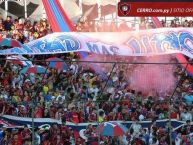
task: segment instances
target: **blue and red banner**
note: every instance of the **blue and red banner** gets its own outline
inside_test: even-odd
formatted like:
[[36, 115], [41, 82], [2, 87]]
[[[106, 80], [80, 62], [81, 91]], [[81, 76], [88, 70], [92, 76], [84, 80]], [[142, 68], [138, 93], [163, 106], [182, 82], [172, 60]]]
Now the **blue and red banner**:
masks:
[[59, 0], [42, 0], [44, 7], [46, 11], [47, 16], [53, 32], [69, 32], [73, 31], [74, 28], [71, 22], [66, 14], [62, 8], [62, 6], [60, 4]]
[[[21, 128], [23, 125], [23, 128], [26, 124], [30, 129], [32, 126], [32, 118], [20, 117], [13, 116], [7, 115], [3, 115], [0, 120], [1, 127], [2, 126], [9, 128]], [[96, 127], [97, 127], [98, 123], [97, 122], [91, 123], [81, 123], [75, 124], [70, 122], [66, 122], [66, 126], [72, 128], [76, 134], [81, 136], [83, 135], [83, 131], [86, 129], [89, 124], [91, 124]], [[34, 126], [39, 128], [46, 125], [49, 126], [50, 126], [53, 124], [60, 124], [62, 123], [58, 120], [49, 118], [35, 118], [34, 121]], [[174, 130], [176, 130], [185, 125], [186, 123], [187, 122], [180, 121], [173, 119], [171, 120], [171, 124]], [[169, 120], [167, 119], [163, 120], [157, 120], [156, 122], [156, 126], [165, 128], [164, 127], [168, 124]], [[111, 121], [114, 122], [120, 123], [124, 125], [129, 129], [133, 122], [131, 121]], [[148, 128], [152, 125], [152, 121], [143, 121], [139, 123], [141, 124], [143, 128]]]
[[14, 47], [21, 47], [22, 45], [20, 42], [14, 39], [8, 38], [1, 38], [0, 36], [0, 46]]
[[74, 52], [87, 52], [95, 54], [113, 56], [147, 56], [169, 54], [176, 53], [180, 53], [185, 55], [193, 59], [193, 32], [191, 28], [162, 28], [164, 29], [149, 30], [145, 30], [137, 32], [136, 31], [130, 32], [116, 32], [110, 33], [106, 32], [102, 33], [78, 33], [73, 32], [63, 33], [54, 33], [46, 36], [37, 40], [30, 42], [26, 44], [22, 45], [22, 47], [15, 47], [11, 49], [0, 50], [0, 55], [6, 55], [19, 54], [23, 55], [54, 54]]

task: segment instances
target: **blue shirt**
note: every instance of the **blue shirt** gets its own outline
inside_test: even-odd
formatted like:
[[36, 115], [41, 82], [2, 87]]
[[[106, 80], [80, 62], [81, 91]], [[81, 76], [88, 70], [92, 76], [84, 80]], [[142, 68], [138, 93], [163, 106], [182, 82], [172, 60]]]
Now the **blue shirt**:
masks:
[[145, 134], [144, 137], [146, 145], [150, 144], [149, 143], [150, 136], [147, 134]]
[[4, 132], [2, 131], [0, 131], [0, 141], [4, 136]]
[[45, 95], [44, 98], [45, 101], [48, 102], [52, 101], [52, 96], [48, 94], [49, 95]]

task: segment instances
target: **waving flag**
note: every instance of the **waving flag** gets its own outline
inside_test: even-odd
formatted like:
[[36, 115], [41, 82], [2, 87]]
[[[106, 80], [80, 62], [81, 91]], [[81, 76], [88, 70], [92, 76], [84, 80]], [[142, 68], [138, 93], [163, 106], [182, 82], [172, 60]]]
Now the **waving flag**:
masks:
[[0, 46], [4, 46], [13, 47], [22, 47], [22, 44], [18, 41], [14, 39], [6, 38], [0, 38]]
[[59, 0], [42, 0], [43, 3], [46, 11], [46, 13], [48, 17], [49, 22], [52, 28], [53, 32], [66, 32], [73, 31], [73, 26], [69, 19], [68, 18], [66, 14], [62, 9], [62, 5], [61, 7]]
[[[193, 76], [193, 66], [191, 65], [187, 65], [188, 61], [183, 54], [177, 53], [176, 56], [177, 60], [181, 63], [183, 63], [181, 65], [184, 69], [185, 67], [187, 72], [192, 78]], [[157, 29], [158, 28], [162, 28], [163, 27], [161, 23], [158, 18], [159, 17], [151, 17], [151, 18], [153, 22]], [[192, 44], [192, 40], [191, 42], [188, 43]]]
[[116, 122], [105, 122], [99, 125], [101, 126], [99, 126], [100, 134], [103, 136], [120, 136], [126, 134], [128, 132], [128, 128], [121, 124]]
[[34, 73], [34, 74], [38, 73], [42, 74], [40, 73], [47, 73], [46, 70], [46, 68], [42, 66], [38, 65], [33, 65], [35, 66], [26, 67], [22, 69], [20, 73], [24, 74], [29, 73]]
[[51, 57], [53, 58], [50, 58], [46, 60], [48, 65], [50, 66], [48, 67], [54, 68], [58, 70], [62, 70], [65, 71], [63, 70], [67, 71], [68, 67], [66, 63], [65, 64], [64, 60], [61, 59], [56, 57]]
[[0, 127], [9, 128], [23, 128], [23, 126], [19, 126], [14, 124], [12, 124], [6, 121], [1, 119], [0, 122]]
[[12, 63], [15, 64], [25, 66], [29, 66], [27, 67], [32, 66], [33, 66], [32, 62], [26, 58], [21, 55], [10, 55], [12, 56], [8, 56], [6, 59]]

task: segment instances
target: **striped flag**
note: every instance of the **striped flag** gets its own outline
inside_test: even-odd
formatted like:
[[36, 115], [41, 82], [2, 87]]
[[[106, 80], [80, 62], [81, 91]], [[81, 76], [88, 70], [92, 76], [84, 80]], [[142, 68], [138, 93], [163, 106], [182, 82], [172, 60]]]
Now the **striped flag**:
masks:
[[26, 58], [21, 55], [13, 55], [9, 56], [6, 58], [7, 60], [12, 62], [14, 64], [25, 66], [29, 66], [27, 67], [32, 66], [33, 66], [32, 62]]
[[23, 128], [23, 126], [19, 126], [8, 122], [4, 120], [0, 120], [0, 127], [9, 128]]

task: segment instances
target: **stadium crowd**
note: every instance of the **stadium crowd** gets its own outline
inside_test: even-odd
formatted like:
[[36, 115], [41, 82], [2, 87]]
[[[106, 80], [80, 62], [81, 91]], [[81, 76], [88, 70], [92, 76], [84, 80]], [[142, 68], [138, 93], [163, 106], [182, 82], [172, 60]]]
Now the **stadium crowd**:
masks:
[[51, 32], [50, 28], [49, 27], [48, 21], [45, 19], [41, 19], [40, 21], [36, 21], [32, 22], [28, 19], [18, 18], [20, 19], [14, 19], [10, 16], [6, 16], [8, 17], [4, 20], [3, 18], [0, 18], [0, 33], [2, 38], [10, 38], [15, 39], [23, 43], [26, 43], [33, 40], [37, 39], [46, 35]]
[[[47, 74], [27, 74], [21, 75], [20, 72], [23, 66], [14, 63], [10, 61], [1, 60], [0, 73], [1, 85], [0, 98], [0, 111], [1, 115], [10, 115], [22, 117], [32, 117], [32, 109], [34, 109], [34, 118], [53, 118], [61, 121], [63, 125], [52, 125], [50, 129], [45, 128], [44, 130], [39, 129], [35, 129], [35, 144], [51, 145], [55, 144], [59, 145], [76, 144], [91, 144], [97, 141], [97, 128], [89, 124], [84, 134], [88, 138], [86, 141], [82, 138], [76, 135], [73, 130], [65, 125], [67, 121], [75, 124], [82, 123], [86, 123], [110, 121], [118, 120], [135, 122], [131, 126], [125, 138], [119, 137], [101, 137], [101, 144], [107, 145], [124, 144], [145, 144], [156, 145], [158, 144], [165, 145], [169, 144], [169, 137], [168, 126], [162, 127], [155, 126], [155, 120], [171, 118], [187, 122], [188, 123], [177, 132], [173, 132], [173, 141], [176, 145], [185, 144], [193, 144], [193, 138], [188, 136], [193, 130], [191, 123], [193, 115], [193, 102], [185, 97], [192, 95], [193, 90], [192, 79], [184, 74], [180, 66], [176, 67], [175, 75], [178, 80], [183, 77], [173, 98], [170, 98], [171, 94], [161, 94], [164, 96], [160, 96], [153, 90], [148, 94], [144, 94], [139, 90], [130, 87], [126, 78], [127, 72], [122, 65], [117, 66], [114, 72], [110, 75], [109, 70], [105, 72], [105, 75], [110, 77], [108, 82], [94, 71], [90, 65], [77, 62], [66, 62], [68, 69], [64, 71], [47, 67]], [[51, 32], [47, 20], [42, 20], [33, 24], [29, 20], [17, 19], [13, 21], [10, 16], [6, 20], [0, 19], [0, 30], [3, 38], [13, 38], [25, 43], [41, 37]], [[2, 128], [0, 133], [1, 145], [30, 145], [32, 134], [29, 128], [26, 126], [22, 129], [10, 129]], [[91, 22], [85, 22], [76, 24], [76, 31], [106, 31], [111, 26], [106, 27], [102, 26], [98, 28]], [[133, 30], [127, 26], [125, 21], [117, 28], [115, 23], [110, 24], [114, 31], [122, 31]], [[70, 60], [79, 59], [79, 54], [53, 55], [66, 60]], [[48, 55], [44, 56], [38, 56], [33, 59], [36, 64], [46, 66], [46, 62], [40, 62], [39, 60], [45, 59], [53, 56]], [[138, 121], [152, 121], [152, 125], [148, 129], [143, 129]], [[192, 27], [192, 21], [185, 21], [184, 26]], [[171, 23], [171, 27], [177, 27], [175, 20]], [[153, 28], [152, 22], [145, 26]], [[32, 56], [25, 56], [30, 60]], [[141, 26], [143, 29], [143, 22]]]
[[[80, 21], [76, 24], [75, 29], [76, 27], [76, 31], [81, 32], [81, 31], [84, 32], [122, 32], [135, 30], [136, 28], [142, 30], [147, 29], [152, 29], [156, 28], [153, 22], [148, 19], [146, 19], [142, 17], [136, 24], [132, 26], [133, 21], [128, 21], [124, 20], [116, 22], [117, 21], [113, 20], [110, 22], [106, 22], [105, 20], [95, 21]], [[174, 19], [169, 21], [161, 20], [161, 23], [163, 27], [173, 27], [171, 28], [180, 27], [193, 27], [193, 20], [186, 20], [180, 21], [179, 18], [174, 18]], [[136, 25], [139, 24], [137, 27], [135, 26]]]

